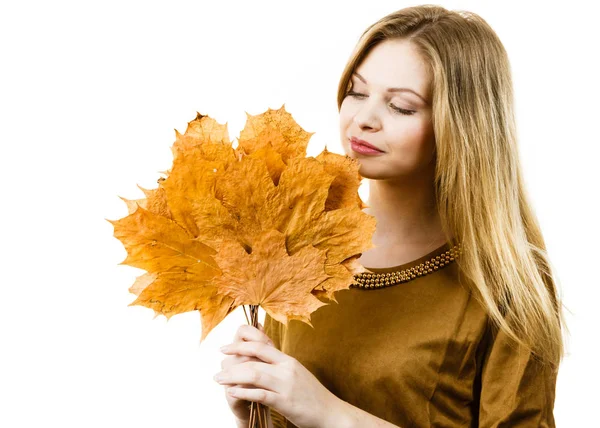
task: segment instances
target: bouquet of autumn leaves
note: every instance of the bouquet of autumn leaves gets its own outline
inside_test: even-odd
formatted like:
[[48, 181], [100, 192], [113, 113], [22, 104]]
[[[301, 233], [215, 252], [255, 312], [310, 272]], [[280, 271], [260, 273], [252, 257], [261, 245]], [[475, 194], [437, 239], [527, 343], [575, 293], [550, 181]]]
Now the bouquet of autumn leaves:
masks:
[[200, 342], [230, 313], [241, 305], [249, 305], [254, 314], [252, 324], [257, 327], [258, 306], [262, 307], [271, 317], [284, 324], [293, 318], [310, 324], [310, 313], [329, 302], [337, 302], [333, 293], [348, 288], [354, 281], [354, 274], [365, 271], [357, 260], [365, 250], [373, 247], [371, 240], [375, 227], [375, 218], [363, 212], [364, 205], [358, 193], [361, 178], [357, 160], [323, 150], [317, 157], [306, 157], [306, 147], [312, 134], [303, 130], [283, 107], [254, 116], [249, 115], [234, 149], [226, 127], [199, 112], [182, 136], [176, 129], [176, 140], [171, 149], [174, 157], [172, 168], [164, 173], [167, 177], [158, 179], [158, 188], [149, 190], [139, 186], [146, 198], [134, 200], [124, 199], [130, 214], [116, 221], [107, 220], [114, 226], [114, 236], [123, 243], [128, 255], [121, 263], [146, 270], [128, 290], [138, 297], [130, 305], [143, 305], [168, 318], [176, 314], [196, 310], [200, 313], [202, 330]]

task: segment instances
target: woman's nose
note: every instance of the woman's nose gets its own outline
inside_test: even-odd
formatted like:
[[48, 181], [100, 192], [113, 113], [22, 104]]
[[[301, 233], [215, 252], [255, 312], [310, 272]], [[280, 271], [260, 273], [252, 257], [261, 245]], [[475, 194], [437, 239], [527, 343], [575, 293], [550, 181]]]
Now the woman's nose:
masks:
[[375, 109], [375, 108], [364, 106], [354, 115], [354, 121], [360, 130], [361, 129], [370, 128], [370, 129], [378, 127], [379, 121], [378, 114]]
[[360, 129], [369, 128], [376, 128], [380, 126], [381, 102], [374, 97], [370, 96], [363, 100], [358, 106], [358, 108], [354, 117], [354, 121]]

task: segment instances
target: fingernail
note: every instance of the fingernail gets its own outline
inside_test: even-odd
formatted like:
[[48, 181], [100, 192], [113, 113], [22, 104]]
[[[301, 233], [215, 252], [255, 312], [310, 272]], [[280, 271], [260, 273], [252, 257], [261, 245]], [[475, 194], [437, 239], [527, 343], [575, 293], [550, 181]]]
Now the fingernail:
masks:
[[221, 352], [224, 352], [228, 350], [229, 349], [229, 345], [224, 345], [226, 346], [222, 346], [220, 349]]

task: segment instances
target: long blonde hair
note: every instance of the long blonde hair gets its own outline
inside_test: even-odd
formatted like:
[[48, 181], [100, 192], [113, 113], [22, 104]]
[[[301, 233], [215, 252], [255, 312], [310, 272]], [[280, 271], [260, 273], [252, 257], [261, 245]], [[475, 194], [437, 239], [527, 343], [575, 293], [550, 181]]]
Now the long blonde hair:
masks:
[[456, 260], [460, 272], [487, 311], [494, 326], [503, 330], [517, 343], [528, 347], [536, 358], [557, 370], [564, 353], [562, 299], [558, 294], [557, 281], [547, 253], [541, 230], [525, 189], [518, 152], [511, 71], [507, 54], [497, 35], [479, 15], [464, 11], [450, 11], [437, 5], [423, 5], [402, 9], [385, 16], [365, 30], [344, 69], [338, 87], [338, 110], [350, 86], [351, 75], [373, 47], [387, 39], [406, 39], [415, 47], [429, 66], [432, 74], [432, 119], [436, 143], [436, 164], [435, 183], [436, 201], [447, 241], [451, 245], [461, 243], [462, 253]]

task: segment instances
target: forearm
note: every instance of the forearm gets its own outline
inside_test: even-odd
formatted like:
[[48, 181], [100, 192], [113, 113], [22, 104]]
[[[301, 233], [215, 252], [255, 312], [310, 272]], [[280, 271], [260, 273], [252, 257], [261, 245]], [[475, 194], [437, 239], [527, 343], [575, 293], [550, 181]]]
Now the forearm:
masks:
[[331, 414], [329, 419], [324, 427], [330, 427], [334, 426], [342, 428], [402, 428], [398, 426], [377, 417], [359, 408], [354, 406], [347, 402], [340, 400], [340, 406]]

